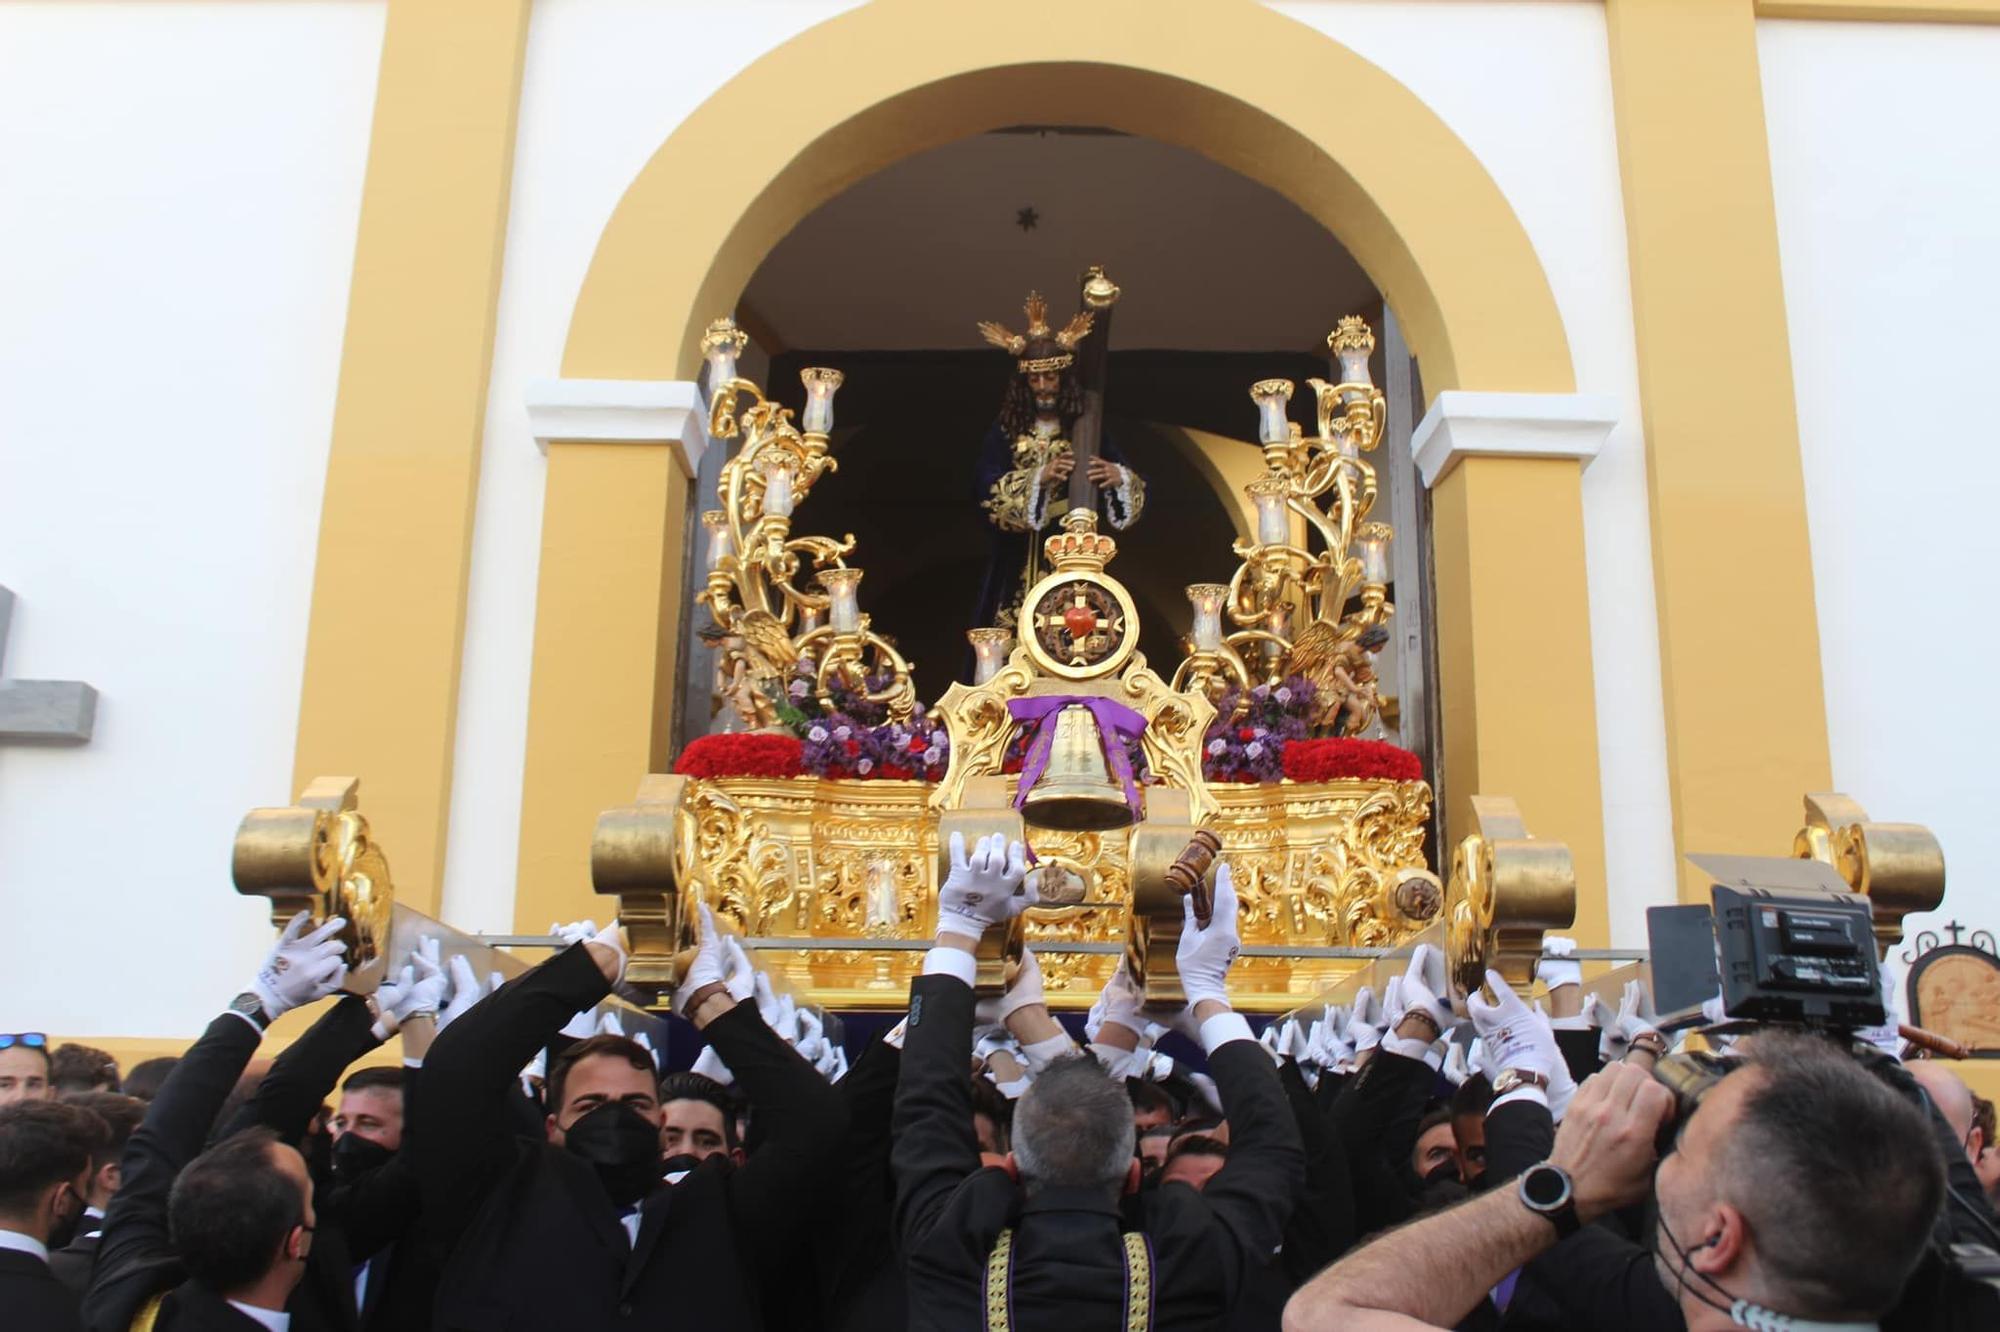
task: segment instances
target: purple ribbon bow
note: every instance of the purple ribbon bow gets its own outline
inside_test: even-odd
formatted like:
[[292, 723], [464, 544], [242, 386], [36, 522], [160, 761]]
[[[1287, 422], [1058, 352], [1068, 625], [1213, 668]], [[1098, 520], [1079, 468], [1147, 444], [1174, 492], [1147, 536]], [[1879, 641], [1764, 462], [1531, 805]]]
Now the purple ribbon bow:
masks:
[[1037, 728], [1025, 756], [1013, 806], [1022, 807], [1030, 790], [1046, 770], [1051, 756], [1056, 718], [1064, 708], [1074, 705], [1086, 708], [1097, 722], [1108, 768], [1121, 781], [1127, 804], [1135, 820], [1142, 817], [1139, 796], [1124, 740], [1140, 738], [1148, 722], [1145, 717], [1132, 708], [1109, 699], [1087, 696], [1058, 695], [1010, 700], [1008, 706], [1011, 717], [1020, 724], [1034, 724]]

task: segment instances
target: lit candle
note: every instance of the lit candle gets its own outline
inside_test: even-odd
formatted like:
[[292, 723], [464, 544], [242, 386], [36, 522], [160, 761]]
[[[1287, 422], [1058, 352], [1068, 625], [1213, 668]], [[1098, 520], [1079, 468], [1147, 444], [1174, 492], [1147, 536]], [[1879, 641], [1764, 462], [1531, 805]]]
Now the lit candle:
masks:
[[1271, 379], [1255, 383], [1249, 391], [1259, 410], [1259, 442], [1268, 445], [1285, 443], [1289, 435], [1287, 412], [1289, 399], [1295, 389], [1291, 380]]
[[711, 571], [718, 566], [724, 557], [734, 553], [733, 540], [725, 511], [711, 510], [702, 513], [702, 522], [707, 532], [707, 566]]
[[1389, 547], [1394, 530], [1386, 523], [1371, 522], [1362, 525], [1357, 531], [1354, 550], [1361, 563], [1363, 580], [1368, 584], [1385, 585], [1390, 581]]
[[844, 567], [822, 571], [818, 577], [830, 596], [830, 622], [836, 632], [844, 634], [859, 632], [860, 626], [857, 589], [864, 572], [860, 568]]
[[797, 633], [799, 637], [803, 637], [819, 627], [821, 620], [822, 612], [819, 607], [799, 602], [798, 607]]
[[1221, 608], [1228, 589], [1224, 584], [1190, 584], [1185, 590], [1193, 611], [1192, 638], [1195, 650], [1205, 652], [1215, 651], [1221, 646]]
[[841, 371], [825, 368], [808, 368], [801, 371], [801, 379], [807, 391], [807, 399], [801, 425], [802, 430], [808, 434], [828, 434], [833, 426], [833, 398], [845, 378]]
[[982, 685], [990, 681], [1005, 663], [1009, 644], [1013, 637], [1012, 632], [1004, 628], [986, 627], [967, 631], [967, 637], [975, 653], [975, 685]]
[[1291, 537], [1290, 520], [1286, 502], [1289, 486], [1285, 477], [1275, 473], [1269, 473], [1245, 485], [1245, 491], [1255, 506], [1258, 543], [1265, 545], [1287, 545]]
[[758, 465], [766, 483], [763, 498], [763, 511], [767, 516], [790, 517], [794, 508], [794, 461], [788, 457], [779, 455], [764, 460]]

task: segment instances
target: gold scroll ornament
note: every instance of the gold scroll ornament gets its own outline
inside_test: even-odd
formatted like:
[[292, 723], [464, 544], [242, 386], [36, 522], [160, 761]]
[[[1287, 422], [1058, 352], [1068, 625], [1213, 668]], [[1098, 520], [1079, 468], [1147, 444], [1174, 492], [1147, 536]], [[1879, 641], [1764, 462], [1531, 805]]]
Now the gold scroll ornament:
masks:
[[358, 810], [358, 778], [321, 776], [309, 783], [294, 806], [252, 809], [241, 822], [233, 846], [232, 877], [239, 893], [269, 897], [273, 924], [282, 927], [302, 909], [318, 924], [337, 915], [347, 920], [340, 937], [347, 945], [346, 960], [354, 982], [350, 988], [365, 992], [379, 980], [382, 968], [370, 966], [388, 953], [394, 908], [394, 888], [386, 856], [371, 836], [367, 820]]
[[618, 899], [617, 919], [624, 929], [629, 951], [623, 981], [648, 996], [652, 1008], [670, 1007], [672, 994], [697, 944], [700, 851], [698, 821], [683, 817], [682, 803], [689, 779], [680, 775], [650, 774], [643, 778], [634, 803], [602, 812], [591, 840], [591, 872], [594, 891]]
[[1873, 822], [1858, 802], [1841, 793], [1808, 793], [1804, 798], [1806, 823], [1794, 838], [1793, 856], [1830, 864], [1853, 891], [1870, 899], [1878, 952], [1883, 957], [1901, 938], [1904, 915], [1937, 909], [1945, 890], [1945, 865], [1941, 846], [1928, 828], [1915, 824]]
[[1454, 850], [1446, 900], [1446, 945], [1454, 999], [1462, 1006], [1467, 995], [1484, 984], [1486, 970], [1498, 971], [1511, 985], [1524, 990], [1532, 984], [1545, 930], [1570, 927], [1575, 915], [1575, 872], [1566, 844], [1529, 837], [1517, 804], [1509, 797], [1475, 795], [1470, 799], [1479, 831], [1461, 840]]

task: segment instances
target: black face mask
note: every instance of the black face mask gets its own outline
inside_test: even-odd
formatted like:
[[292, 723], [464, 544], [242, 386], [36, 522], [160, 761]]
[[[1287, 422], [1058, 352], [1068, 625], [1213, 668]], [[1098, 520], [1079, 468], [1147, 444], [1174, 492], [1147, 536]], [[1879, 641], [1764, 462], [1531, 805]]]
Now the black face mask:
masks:
[[691, 1154], [681, 1153], [666, 1158], [659, 1167], [669, 1183], [679, 1183], [680, 1179], [710, 1158], [698, 1157]]
[[334, 1179], [340, 1184], [350, 1184], [380, 1168], [395, 1155], [394, 1151], [356, 1133], [348, 1132], [335, 1141], [331, 1150], [331, 1166]]
[[1457, 1181], [1459, 1177], [1456, 1163], [1448, 1161], [1437, 1166], [1424, 1175], [1422, 1182], [1427, 1189], [1446, 1181]]
[[659, 1128], [622, 1101], [603, 1104], [580, 1117], [564, 1133], [567, 1151], [592, 1164], [603, 1187], [615, 1205], [625, 1207], [641, 1200], [659, 1184], [662, 1170]]

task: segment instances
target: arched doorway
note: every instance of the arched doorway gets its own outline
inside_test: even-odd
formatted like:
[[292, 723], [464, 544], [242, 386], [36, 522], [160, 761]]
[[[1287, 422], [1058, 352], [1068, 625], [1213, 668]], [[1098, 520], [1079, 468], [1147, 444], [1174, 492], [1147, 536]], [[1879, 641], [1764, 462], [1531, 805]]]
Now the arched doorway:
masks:
[[[752, 63], [684, 121], [640, 172], [607, 221], [574, 309], [561, 370], [567, 379], [693, 380], [705, 322], [732, 307], [765, 257], [803, 219], [856, 181], [927, 149], [1022, 123], [1096, 126], [1183, 147], [1278, 192], [1338, 238], [1380, 290], [1424, 368], [1424, 390], [1563, 395], [1575, 390], [1565, 330], [1526, 231], [1475, 156], [1412, 91], [1337, 42], [1251, 0], [1075, 0], [1058, 7], [881, 0], [825, 22]], [[1560, 830], [1586, 883], [1601, 883], [1603, 816], [1583, 568], [1580, 472], [1574, 463], [1474, 457], [1435, 489], [1440, 672], [1452, 835], [1467, 823], [1474, 790], [1514, 793], [1535, 826]], [[686, 614], [677, 590], [688, 547], [689, 485], [663, 469], [649, 482], [667, 511], [633, 516], [630, 533], [588, 532], [592, 560], [541, 561], [516, 917], [546, 921], [551, 893], [528, 883], [582, 875], [584, 837], [599, 809], [628, 799], [635, 776], [665, 761], [675, 704], [672, 659]], [[572, 532], [592, 522], [594, 498], [663, 463], [585, 449], [561, 461], [553, 444], [544, 508]], [[596, 687], [608, 643], [644, 658], [644, 669], [622, 668], [616, 697]]]

